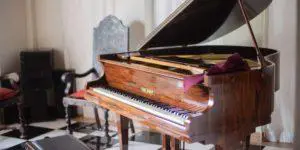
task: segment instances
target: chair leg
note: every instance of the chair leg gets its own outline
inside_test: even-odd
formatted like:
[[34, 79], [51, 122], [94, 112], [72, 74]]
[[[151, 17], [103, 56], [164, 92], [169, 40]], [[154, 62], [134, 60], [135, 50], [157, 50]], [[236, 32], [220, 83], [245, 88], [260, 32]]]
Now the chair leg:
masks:
[[73, 132], [71, 128], [71, 114], [70, 116], [71, 111], [71, 107], [68, 105], [66, 105], [65, 108], [65, 117], [67, 125], [67, 131], [70, 132], [68, 133], [72, 135]]
[[104, 118], [105, 116], [105, 135], [106, 137], [110, 137], [109, 134], [109, 119], [108, 121], [109, 115], [109, 110], [107, 109], [104, 110], [104, 116], [105, 114]]
[[17, 105], [18, 105], [18, 111], [20, 126], [19, 130], [21, 135], [20, 136], [21, 139], [26, 139], [27, 137], [27, 122], [24, 115], [24, 101], [22, 97], [23, 96], [21, 96], [19, 101]]
[[101, 124], [99, 117], [98, 111], [97, 107], [94, 107], [94, 113], [96, 121], [97, 129], [97, 130], [101, 130], [102, 129]]

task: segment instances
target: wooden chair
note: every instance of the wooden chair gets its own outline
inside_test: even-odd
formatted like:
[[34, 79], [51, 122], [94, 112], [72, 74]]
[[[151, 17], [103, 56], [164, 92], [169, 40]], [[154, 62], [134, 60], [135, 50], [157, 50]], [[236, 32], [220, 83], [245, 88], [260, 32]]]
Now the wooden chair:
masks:
[[[14, 73], [12, 73], [4, 76], [0, 76], [0, 108], [5, 108], [13, 105], [17, 105], [18, 107], [18, 114], [20, 125], [19, 132], [20, 130], [20, 138], [24, 138], [23, 139], [27, 138], [26, 129], [27, 123], [26, 123], [23, 111], [23, 100], [20, 96], [20, 92], [17, 83], [19, 79], [19, 78], [18, 74]], [[16, 129], [14, 128], [10, 128], [4, 125], [0, 125], [0, 132], [1, 130], [10, 129]], [[3, 83], [6, 82], [8, 86], [7, 87], [3, 87], [2, 88], [1, 83]]]
[[[96, 121], [97, 127], [100, 130], [102, 127], [99, 119], [98, 110], [99, 106], [95, 104], [84, 99], [85, 89], [72, 94], [69, 92], [75, 79], [77, 78], [81, 78], [85, 77], [90, 74], [93, 74], [97, 78], [101, 78], [104, 74], [101, 65], [97, 60], [97, 56], [101, 54], [106, 54], [122, 52], [126, 52], [128, 49], [129, 41], [128, 37], [129, 33], [128, 27], [124, 26], [120, 20], [114, 16], [108, 16], [101, 21], [98, 27], [94, 29], [94, 37], [93, 60], [93, 67], [85, 73], [81, 74], [67, 73], [62, 76], [62, 80], [66, 83], [66, 87], [65, 92], [68, 96], [63, 99], [63, 103], [65, 108], [66, 113], [67, 129], [71, 135], [73, 130], [70, 128], [71, 124], [70, 111], [72, 105], [92, 107], [94, 109], [94, 113]], [[104, 114], [105, 122], [105, 131], [106, 137], [111, 138], [108, 134], [109, 130], [109, 124], [108, 120], [109, 114], [109, 110], [105, 109], [104, 111], [105, 115]], [[133, 133], [135, 132], [132, 121], [131, 120], [130, 125]]]

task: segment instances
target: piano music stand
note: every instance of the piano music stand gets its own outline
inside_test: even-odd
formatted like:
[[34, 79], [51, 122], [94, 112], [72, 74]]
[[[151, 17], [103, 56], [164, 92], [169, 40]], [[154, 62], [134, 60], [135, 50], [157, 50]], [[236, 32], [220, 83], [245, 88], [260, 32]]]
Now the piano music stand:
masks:
[[[84, 94], [85, 90], [80, 91], [76, 93], [70, 95], [69, 91], [73, 83], [76, 78], [81, 78], [85, 77], [90, 74], [92, 74], [98, 78], [103, 76], [103, 71], [100, 65], [97, 60], [97, 56], [101, 54], [108, 54], [122, 52], [126, 52], [129, 48], [129, 41], [128, 37], [129, 33], [128, 27], [124, 26], [120, 20], [114, 16], [110, 15], [105, 18], [100, 22], [99, 26], [94, 29], [93, 67], [93, 68], [82, 74], [77, 74], [70, 72], [63, 75], [62, 78], [63, 82], [66, 83], [66, 87], [65, 92], [68, 96], [63, 98], [63, 104], [65, 108], [66, 115], [67, 129], [71, 135], [73, 130], [70, 128], [71, 123], [71, 119], [69, 114], [70, 112], [70, 106], [74, 105], [79, 106], [85, 106], [94, 108], [94, 113], [96, 121], [97, 127], [100, 131], [101, 127], [102, 129], [99, 117], [98, 110], [99, 106], [92, 102], [90, 102], [84, 99]], [[104, 111], [105, 115], [104, 114], [105, 120], [105, 135], [108, 139], [108, 143], [111, 137], [108, 135], [109, 129], [109, 124], [108, 120], [109, 114], [109, 110], [105, 109]], [[131, 130], [134, 134], [135, 131], [132, 120], [130, 123]]]

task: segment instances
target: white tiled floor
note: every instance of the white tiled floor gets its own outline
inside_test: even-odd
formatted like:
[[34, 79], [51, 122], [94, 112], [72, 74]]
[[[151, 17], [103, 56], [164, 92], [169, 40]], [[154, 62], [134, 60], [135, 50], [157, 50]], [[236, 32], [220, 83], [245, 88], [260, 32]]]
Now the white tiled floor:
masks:
[[[42, 139], [46, 137], [54, 137], [61, 136], [67, 134], [66, 130], [61, 130], [59, 129], [66, 126], [65, 120], [63, 119], [59, 119], [55, 121], [45, 122], [35, 123], [31, 124], [31, 126], [42, 127], [51, 129], [55, 129], [54, 130], [49, 132], [30, 139], [30, 141], [33, 141]], [[129, 144], [129, 149], [132, 150], [156, 150], [162, 147], [161, 146], [161, 145], [146, 143], [142, 142], [130, 141]], [[3, 149], [11, 147], [19, 144], [25, 142], [25, 141], [21, 139], [13, 138], [2, 136], [0, 136], [0, 149]], [[211, 150], [215, 149], [213, 145], [204, 145], [197, 143], [193, 144], [186, 144], [185, 146], [186, 150]], [[104, 136], [104, 132], [99, 131], [95, 131], [90, 134], [76, 132], [75, 131], [73, 135], [77, 138], [81, 138], [84, 137], [88, 135], [99, 136]], [[263, 150], [291, 150], [293, 149], [283, 148], [267, 147]], [[119, 144], [117, 144], [112, 147], [107, 150], [119, 150]], [[9, 131], [11, 130], [7, 130], [5, 131], [1, 131], [0, 135], [1, 134]], [[18, 127], [18, 124], [14, 124], [13, 127]], [[115, 132], [110, 132], [111, 135], [115, 134]], [[130, 136], [132, 136], [131, 132], [129, 132]], [[112, 129], [116, 129], [115, 128], [111, 126]], [[117, 139], [117, 135], [115, 138]]]
[[3, 150], [1, 149], [6, 149], [11, 147], [22, 143], [26, 141], [25, 140], [14, 138], [7, 137], [1, 136], [0, 137], [0, 149]]
[[[89, 134], [95, 136], [104, 137], [105, 136], [105, 132], [99, 131], [95, 131]], [[116, 134], [116, 132], [109, 132], [109, 135], [112, 136]]]
[[[156, 150], [162, 147], [161, 146], [161, 145], [150, 144], [139, 142], [130, 141], [129, 144], [129, 149], [132, 150]], [[186, 144], [186, 150], [214, 150], [214, 146], [212, 145], [204, 145], [197, 143], [195, 144]], [[119, 144], [117, 144], [111, 148], [107, 149], [108, 150], [118, 150], [120, 149]]]
[[[132, 150], [156, 150], [160, 148], [162, 147], [159, 145], [157, 145], [145, 143], [130, 141], [129, 144], [129, 149]], [[119, 144], [114, 145], [112, 148], [106, 149], [109, 150], [120, 150]]]
[[[41, 127], [43, 127], [51, 129], [58, 129], [66, 126], [66, 121], [63, 119], [58, 119], [54, 121], [45, 122], [41, 122], [29, 124], [32, 126]], [[76, 122], [77, 121], [71, 121], [72, 124]]]
[[292, 150], [292, 148], [281, 148], [271, 147], [267, 147], [263, 150]]
[[201, 149], [206, 150], [214, 150], [214, 145], [203, 145], [199, 143], [195, 143], [193, 144], [186, 144], [185, 147], [187, 150], [198, 150], [196, 149], [201, 150], [199, 149], [203, 150]]
[[10, 129], [5, 129], [7, 130], [2, 130], [0, 131], [0, 135], [3, 134], [7, 133], [8, 132], [13, 131]]

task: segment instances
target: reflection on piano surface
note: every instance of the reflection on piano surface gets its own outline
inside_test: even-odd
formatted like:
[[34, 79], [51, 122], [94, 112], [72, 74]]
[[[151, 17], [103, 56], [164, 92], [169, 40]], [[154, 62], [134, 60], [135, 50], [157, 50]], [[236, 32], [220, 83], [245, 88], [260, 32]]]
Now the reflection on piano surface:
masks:
[[[209, 1], [201, 0], [188, 0], [162, 24], [158, 27], [140, 47], [140, 51], [114, 54], [99, 55], [99, 61], [103, 66], [105, 75], [97, 81], [88, 83], [88, 91], [84, 96], [89, 100], [120, 115], [118, 119], [118, 130], [121, 149], [128, 149], [128, 118], [147, 126], [163, 134], [163, 149], [179, 149], [179, 141], [192, 142], [202, 142], [216, 144], [217, 148], [230, 149], [236, 149], [241, 146], [240, 141], [249, 141], [250, 134], [254, 132], [256, 127], [270, 123], [273, 106], [274, 93], [278, 88], [279, 55], [277, 51], [271, 49], [235, 46], [186, 46], [198, 43], [211, 36], [214, 32], [207, 32], [222, 29], [222, 24], [228, 25], [227, 20], [232, 21], [230, 15], [235, 8], [237, 0], [213, 0]], [[236, 70], [224, 71], [220, 74], [209, 74], [210, 69], [228, 61], [236, 52], [241, 57], [240, 62], [247, 64], [247, 69], [240, 68]], [[260, 7], [252, 9], [261, 12], [271, 1], [265, 0]], [[257, 0], [252, 0], [250, 4], [256, 6], [261, 3]], [[215, 20], [208, 19], [216, 17]]]
[[[96, 103], [121, 115], [142, 123], [162, 133], [183, 141], [192, 142], [203, 141], [220, 145], [223, 147], [235, 147], [239, 145], [238, 141], [242, 140], [255, 131], [255, 127], [266, 124], [270, 122], [270, 115], [273, 110], [272, 108], [274, 89], [274, 64], [269, 62], [267, 67], [264, 69], [253, 67], [248, 71], [242, 71], [218, 75], [204, 76], [204, 82], [196, 84], [185, 91], [184, 85], [188, 78], [198, 76], [187, 70], [163, 66], [156, 64], [148, 64], [133, 60], [127, 59], [128, 60], [120, 59], [119, 54], [101, 55], [101, 60], [105, 70], [105, 77], [98, 81], [90, 84], [90, 89], [86, 96], [86, 98]], [[221, 47], [213, 46], [217, 49], [223, 48], [228, 53], [233, 53], [239, 50], [244, 50], [243, 56], [249, 56], [256, 51], [249, 47]], [[278, 57], [277, 51], [266, 49], [262, 49], [266, 56], [267, 60]], [[151, 59], [164, 57], [168, 50], [158, 50], [159, 54], [152, 53]], [[201, 49], [205, 49], [210, 47], [194, 47], [192, 51], [202, 53]], [[183, 51], [178, 50], [176, 55], [182, 55]], [[172, 63], [177, 63], [173, 61], [167, 61], [168, 58], [160, 61], [164, 61]], [[145, 59], [150, 54], [144, 54]], [[197, 67], [207, 70], [207, 67]], [[190, 50], [185, 50], [186, 55]], [[246, 58], [255, 62], [254, 59]]]

